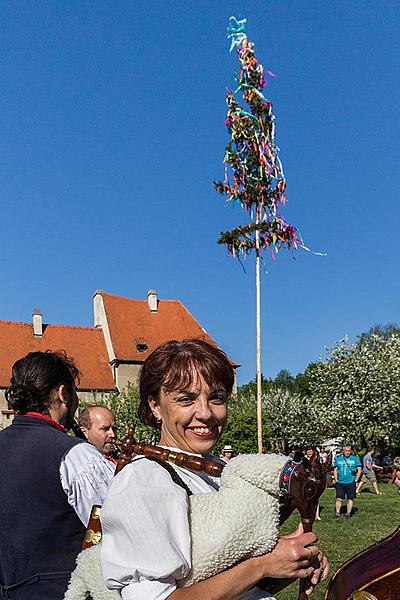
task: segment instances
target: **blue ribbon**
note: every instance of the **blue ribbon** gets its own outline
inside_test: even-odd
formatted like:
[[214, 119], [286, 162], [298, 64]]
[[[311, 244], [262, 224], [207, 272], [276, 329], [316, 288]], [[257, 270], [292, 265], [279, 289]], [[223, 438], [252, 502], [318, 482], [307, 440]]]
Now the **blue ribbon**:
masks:
[[245, 38], [246, 40], [246, 35], [245, 31], [247, 19], [245, 18], [238, 20], [235, 17], [231, 16], [229, 22], [227, 29], [228, 35], [228, 39], [231, 38], [230, 53], [236, 47], [242, 43]]

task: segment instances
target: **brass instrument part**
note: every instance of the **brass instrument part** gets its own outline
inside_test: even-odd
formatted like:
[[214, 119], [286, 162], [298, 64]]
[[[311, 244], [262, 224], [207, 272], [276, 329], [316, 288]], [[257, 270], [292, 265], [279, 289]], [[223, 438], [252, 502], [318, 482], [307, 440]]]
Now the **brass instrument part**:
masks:
[[96, 505], [92, 507], [91, 516], [91, 518], [95, 519], [99, 519], [100, 517], [101, 511], [101, 507]]
[[86, 532], [85, 536], [84, 541], [85, 544], [96, 545], [100, 543], [102, 538], [102, 531], [96, 532], [92, 529], [88, 529]]
[[177, 456], [177, 453], [171, 451], [169, 455], [168, 456], [167, 461], [171, 463], [175, 464]]
[[94, 505], [92, 508], [89, 521], [84, 537], [81, 548], [81, 550], [84, 550], [100, 543], [102, 538], [102, 531], [100, 519], [101, 511], [101, 507], [98, 505]]

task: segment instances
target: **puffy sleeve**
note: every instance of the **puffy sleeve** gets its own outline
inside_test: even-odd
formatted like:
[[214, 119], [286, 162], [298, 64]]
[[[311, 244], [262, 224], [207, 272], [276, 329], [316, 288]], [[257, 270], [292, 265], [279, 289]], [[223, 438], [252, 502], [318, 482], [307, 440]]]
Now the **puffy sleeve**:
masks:
[[89, 520], [91, 509], [93, 505], [102, 505], [115, 472], [115, 465], [110, 461], [104, 458], [100, 452], [93, 446], [87, 443], [81, 443], [74, 446], [63, 458], [60, 465], [60, 476], [61, 484], [67, 496], [69, 504], [72, 506], [83, 523], [86, 526]]
[[177, 588], [176, 580], [186, 576], [190, 569], [190, 536], [188, 518], [188, 505], [186, 492], [173, 482], [168, 472], [157, 464], [145, 459], [137, 459], [127, 466], [114, 479], [102, 511], [102, 525], [103, 533], [101, 553], [102, 571], [107, 587], [120, 590], [124, 600], [164, 600]]

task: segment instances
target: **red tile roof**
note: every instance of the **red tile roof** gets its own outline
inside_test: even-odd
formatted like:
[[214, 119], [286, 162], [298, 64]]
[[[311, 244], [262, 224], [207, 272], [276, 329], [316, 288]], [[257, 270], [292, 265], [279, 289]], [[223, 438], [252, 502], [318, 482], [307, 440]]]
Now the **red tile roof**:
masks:
[[11, 369], [14, 362], [28, 353], [34, 351], [44, 351], [49, 349], [54, 351], [63, 350], [74, 359], [81, 373], [80, 389], [113, 390], [115, 386], [109, 362], [102, 331], [92, 327], [84, 327], [61, 325], [43, 325], [43, 337], [34, 337], [32, 323], [0, 321], [0, 387], [6, 387], [10, 384]]
[[[147, 300], [137, 300], [114, 295], [99, 291], [102, 297], [109, 327], [112, 343], [117, 360], [124, 361], [138, 361], [143, 362], [147, 355], [158, 346], [166, 341], [174, 339], [179, 340], [190, 338], [200, 338], [216, 346], [217, 345], [180, 301], [174, 300], [158, 300], [158, 312], [151, 312]], [[138, 352], [137, 345], [145, 343], [148, 349], [146, 352]]]

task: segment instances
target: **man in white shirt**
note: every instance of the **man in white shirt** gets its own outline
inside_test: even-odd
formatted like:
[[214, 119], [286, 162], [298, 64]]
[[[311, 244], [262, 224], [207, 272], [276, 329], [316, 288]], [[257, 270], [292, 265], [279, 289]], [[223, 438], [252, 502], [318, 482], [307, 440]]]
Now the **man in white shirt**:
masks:
[[92, 444], [107, 458], [116, 461], [113, 455], [115, 448], [113, 444], [116, 437], [116, 424], [114, 416], [111, 410], [105, 406], [97, 405], [91, 405], [80, 412], [78, 422], [80, 427], [88, 442]]

